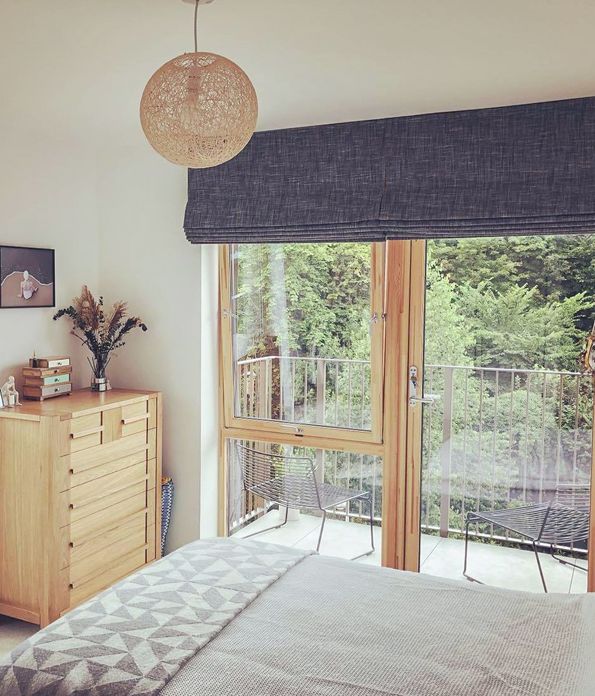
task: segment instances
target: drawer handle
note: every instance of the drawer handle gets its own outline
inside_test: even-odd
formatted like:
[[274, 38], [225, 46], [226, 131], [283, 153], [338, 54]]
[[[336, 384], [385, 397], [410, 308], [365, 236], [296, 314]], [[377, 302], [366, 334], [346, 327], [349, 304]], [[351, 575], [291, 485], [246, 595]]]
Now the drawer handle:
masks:
[[147, 413], [139, 416], [137, 416], [130, 418], [123, 418], [121, 422], [122, 422], [123, 425], [127, 425], [131, 424], [145, 420], [148, 420], [150, 416], [151, 415]]
[[75, 588], [75, 587], [74, 583], [70, 582], [72, 583], [69, 583], [69, 590], [74, 590]]
[[100, 433], [104, 431], [104, 426], [100, 426], [93, 428], [74, 433], [70, 433], [70, 438], [73, 439], [81, 438], [90, 435]]
[[72, 510], [74, 510], [76, 507], [74, 503], [70, 503], [69, 505], [69, 509]]
[[75, 545], [73, 541], [70, 541], [69, 544], [69, 546], [71, 549], [74, 548]]

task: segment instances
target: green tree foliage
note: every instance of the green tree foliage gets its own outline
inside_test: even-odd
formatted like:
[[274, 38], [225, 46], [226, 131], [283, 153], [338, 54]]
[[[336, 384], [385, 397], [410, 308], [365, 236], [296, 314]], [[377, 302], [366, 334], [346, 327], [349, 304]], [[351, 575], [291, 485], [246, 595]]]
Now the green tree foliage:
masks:
[[590, 302], [576, 316], [576, 326], [582, 331], [588, 331], [592, 322], [592, 311], [595, 306], [595, 235], [480, 238], [431, 242], [433, 255], [446, 277], [456, 284], [465, 283], [477, 288], [486, 281], [493, 292], [505, 292], [514, 285], [523, 286], [535, 291], [537, 299], [553, 302], [584, 293]]
[[464, 318], [464, 322], [475, 341], [473, 355], [475, 364], [496, 367], [537, 369], [542, 368], [557, 370], [576, 370], [583, 333], [575, 326], [580, 313], [591, 305], [583, 293], [558, 300], [544, 300], [536, 288], [529, 288], [525, 285], [515, 285], [495, 291], [487, 280], [475, 287], [464, 283], [458, 291], [460, 311]]
[[238, 332], [250, 338], [251, 354], [258, 354], [268, 343], [265, 337], [273, 337], [279, 350], [284, 354], [317, 357], [369, 358], [370, 282], [371, 249], [369, 244], [324, 244], [242, 245], [239, 249], [239, 260], [236, 291], [237, 301]]
[[473, 334], [470, 330], [464, 314], [461, 310], [461, 298], [454, 283], [449, 280], [433, 257], [431, 247], [428, 256], [426, 282], [427, 291], [426, 298], [426, 318], [425, 359], [426, 363], [434, 365], [444, 364], [457, 365], [470, 365], [474, 351], [476, 340]]

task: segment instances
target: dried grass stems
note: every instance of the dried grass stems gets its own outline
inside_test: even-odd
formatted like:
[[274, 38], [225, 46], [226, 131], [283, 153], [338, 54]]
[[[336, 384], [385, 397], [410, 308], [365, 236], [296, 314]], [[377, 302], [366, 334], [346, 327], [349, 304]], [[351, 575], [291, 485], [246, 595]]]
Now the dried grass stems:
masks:
[[82, 342], [89, 350], [93, 357], [87, 358], [91, 367], [95, 378], [105, 378], [105, 372], [115, 350], [125, 345], [124, 337], [133, 329], [140, 328], [143, 332], [147, 331], [147, 327], [139, 317], [128, 315], [128, 306], [126, 302], [120, 301], [114, 303], [106, 315], [104, 307], [103, 295], [96, 300], [87, 287], [83, 286], [80, 296], [74, 298], [71, 306], [59, 310], [54, 316], [54, 321], [64, 316], [70, 317], [73, 327], [70, 333]]

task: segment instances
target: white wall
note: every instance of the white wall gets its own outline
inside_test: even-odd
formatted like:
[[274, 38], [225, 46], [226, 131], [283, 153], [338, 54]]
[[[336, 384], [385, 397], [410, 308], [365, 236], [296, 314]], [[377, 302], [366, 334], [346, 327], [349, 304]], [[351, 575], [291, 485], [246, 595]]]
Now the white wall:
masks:
[[[0, 151], [2, 155], [0, 170], [0, 243], [56, 248], [56, 301], [58, 306], [68, 305], [84, 283], [95, 289], [98, 284], [98, 241], [95, 215], [96, 203], [93, 161], [82, 147], [73, 151], [64, 140], [40, 137], [27, 121], [14, 121], [4, 110], [0, 110]], [[56, 309], [44, 308], [25, 308], [21, 309], [0, 309], [0, 383], [13, 373], [21, 385], [20, 369], [35, 350], [37, 355], [63, 353], [73, 355], [73, 381], [77, 387], [88, 383], [89, 369], [79, 343], [69, 335], [70, 325], [65, 319], [55, 322], [51, 319]], [[92, 176], [81, 176], [81, 172], [90, 172]]]
[[175, 502], [168, 547], [173, 548], [199, 537], [200, 451], [201, 327], [200, 307], [201, 287], [201, 249], [186, 242], [182, 229], [186, 173], [155, 156], [139, 134], [139, 138], [104, 153], [98, 159], [98, 198], [101, 203], [98, 218], [100, 254], [99, 279], [106, 295], [113, 299], [126, 298], [133, 313], [141, 315], [149, 327], [148, 332], [134, 334], [110, 365], [109, 375], [113, 386], [159, 389], [164, 394], [164, 473], [174, 476]]

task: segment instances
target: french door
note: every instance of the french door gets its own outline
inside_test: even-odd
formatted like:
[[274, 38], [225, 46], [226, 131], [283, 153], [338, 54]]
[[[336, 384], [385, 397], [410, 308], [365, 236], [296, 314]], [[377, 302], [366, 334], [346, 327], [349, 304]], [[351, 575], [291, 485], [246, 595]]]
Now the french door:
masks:
[[595, 242], [592, 236], [578, 236], [412, 242], [408, 350], [409, 387], [406, 431], [405, 478], [404, 567], [443, 577], [463, 578], [506, 588], [534, 591], [578, 592], [595, 589], [593, 564], [588, 563], [593, 537], [589, 516], [593, 465], [593, 376], [581, 370], [581, 347], [593, 321], [593, 291], [590, 273], [581, 274], [581, 268], [595, 262]]
[[[232, 447], [237, 440], [265, 451], [305, 455], [315, 460], [322, 481], [369, 491], [374, 501], [374, 516], [381, 534], [381, 551], [376, 561], [391, 567], [426, 572], [427, 549], [438, 539], [460, 548], [466, 513], [545, 500], [558, 482], [589, 482], [592, 463], [592, 392], [590, 376], [568, 376], [568, 341], [560, 368], [547, 362], [547, 378], [529, 376], [530, 345], [517, 335], [517, 353], [504, 360], [473, 348], [467, 333], [486, 341], [479, 315], [490, 325], [489, 287], [474, 295], [457, 274], [457, 259], [462, 257], [470, 274], [477, 253], [468, 242], [464, 249], [441, 249], [440, 267], [430, 241], [392, 241], [385, 244], [322, 245], [241, 245], [220, 248], [220, 363], [221, 401], [220, 534], [233, 533], [271, 514], [266, 502], [244, 493]], [[573, 311], [589, 313], [584, 301], [569, 305], [550, 291], [552, 301], [533, 302], [533, 318], [550, 327]], [[516, 540], [489, 527], [472, 528], [475, 559], [491, 545], [514, 547]], [[348, 506], [337, 514], [354, 534], [367, 514], [360, 507]], [[456, 301], [475, 304], [463, 323]], [[309, 526], [303, 544], [309, 544], [316, 522], [307, 518]], [[558, 442], [554, 465], [545, 455]], [[484, 264], [498, 265], [483, 247]], [[595, 574], [590, 566], [589, 587], [595, 589]], [[550, 343], [540, 353], [554, 358]], [[578, 563], [584, 565], [586, 553], [579, 548]], [[511, 307], [523, 299], [523, 292], [516, 299], [512, 290]], [[522, 489], [529, 479], [538, 485]]]

